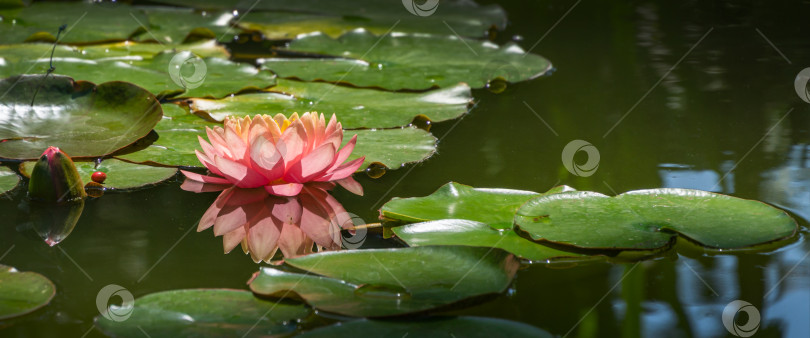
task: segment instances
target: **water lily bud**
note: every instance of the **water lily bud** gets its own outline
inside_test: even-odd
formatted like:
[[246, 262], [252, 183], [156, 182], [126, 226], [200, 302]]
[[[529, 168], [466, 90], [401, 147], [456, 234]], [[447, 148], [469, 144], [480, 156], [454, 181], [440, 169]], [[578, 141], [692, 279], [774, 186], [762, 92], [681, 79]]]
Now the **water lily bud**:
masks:
[[33, 200], [43, 202], [62, 204], [80, 200], [86, 197], [84, 186], [72, 160], [69, 156], [56, 147], [49, 147], [39, 158], [32, 171], [29, 183], [29, 197]]

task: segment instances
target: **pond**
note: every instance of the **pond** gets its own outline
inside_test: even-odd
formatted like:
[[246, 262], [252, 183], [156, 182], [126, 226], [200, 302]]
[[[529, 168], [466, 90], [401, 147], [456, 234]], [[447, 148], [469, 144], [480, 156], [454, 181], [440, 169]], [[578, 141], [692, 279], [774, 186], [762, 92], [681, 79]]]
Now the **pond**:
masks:
[[[450, 181], [477, 187], [515, 189], [542, 192], [561, 185], [612, 196], [631, 190], [662, 188], [697, 189], [765, 202], [788, 212], [799, 223], [797, 236], [757, 250], [714, 251], [679, 237], [674, 248], [647, 259], [626, 261], [610, 260], [522, 264], [505, 293], [442, 310], [440, 314], [504, 319], [533, 326], [554, 335], [585, 337], [684, 336], [711, 337], [736, 335], [723, 326], [724, 308], [737, 299], [751, 304], [762, 319], [754, 337], [810, 337], [810, 244], [807, 240], [810, 207], [810, 103], [798, 95], [793, 81], [810, 63], [809, 4], [801, 2], [755, 3], [728, 1], [700, 2], [641, 1], [624, 3], [550, 0], [498, 2], [508, 16], [508, 25], [493, 38], [500, 45], [512, 42], [551, 61], [555, 69], [535, 79], [507, 84], [505, 90], [472, 89], [473, 107], [462, 117], [432, 123], [429, 130], [438, 140], [437, 153], [422, 162], [387, 171], [378, 179], [361, 172], [354, 175], [365, 191], [361, 197], [339, 187], [330, 192], [344, 207], [367, 223], [380, 222], [380, 208], [394, 197], [428, 196]], [[199, 288], [249, 289], [246, 283], [260, 267], [238, 249], [223, 255], [222, 240], [209, 231], [195, 232], [201, 216], [217, 198], [217, 193], [194, 193], [180, 189], [183, 174], [161, 184], [129, 192], [112, 192], [85, 202], [83, 212], [70, 236], [54, 247], [48, 246], [32, 229], [26, 229], [25, 188], [0, 197], [0, 264], [45, 275], [58, 290], [48, 306], [12, 321], [0, 322], [0, 335], [7, 337], [39, 336], [88, 337], [105, 336], [93, 323], [99, 312], [96, 295], [108, 284], [120, 285], [137, 298], [160, 291]], [[344, 315], [319, 311], [303, 320], [284, 324], [304, 331], [353, 319]], [[596, 157], [598, 167], [585, 174], [566, 168], [564, 147], [579, 139], [596, 151], [567, 152], [575, 163], [583, 164]], [[247, 44], [229, 43], [236, 60], [251, 62], [257, 58], [253, 51], [267, 49], [271, 44], [255, 41]], [[402, 247], [406, 244], [373, 229], [362, 244], [362, 249]], [[419, 326], [431, 320], [416, 316], [408, 325]], [[738, 317], [738, 327], [747, 321]]]

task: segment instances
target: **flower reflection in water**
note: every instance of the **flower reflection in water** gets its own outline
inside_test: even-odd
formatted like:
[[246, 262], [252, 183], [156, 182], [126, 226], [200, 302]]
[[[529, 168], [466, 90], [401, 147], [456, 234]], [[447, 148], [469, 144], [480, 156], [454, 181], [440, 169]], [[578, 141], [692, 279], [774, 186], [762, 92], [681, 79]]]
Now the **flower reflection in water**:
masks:
[[261, 261], [270, 262], [278, 250], [287, 258], [309, 254], [316, 250], [336, 250], [341, 248], [341, 229], [353, 229], [356, 221], [328, 191], [336, 185], [330, 182], [312, 182], [306, 184], [297, 196], [276, 196], [267, 193], [264, 188], [240, 188], [236, 186], [205, 184], [187, 179], [181, 187], [185, 190], [195, 192], [222, 191], [219, 196], [203, 215], [198, 226], [198, 232], [213, 227], [215, 236], [222, 236], [225, 254], [229, 252], [241, 243], [242, 249], [257, 263]]

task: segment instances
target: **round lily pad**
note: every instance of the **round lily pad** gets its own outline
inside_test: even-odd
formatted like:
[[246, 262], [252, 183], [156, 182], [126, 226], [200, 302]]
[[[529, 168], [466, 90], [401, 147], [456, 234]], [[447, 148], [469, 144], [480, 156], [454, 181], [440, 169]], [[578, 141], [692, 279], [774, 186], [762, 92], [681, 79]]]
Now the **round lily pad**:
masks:
[[[177, 169], [169, 167], [160, 167], [130, 163], [115, 159], [105, 159], [97, 167], [95, 162], [75, 162], [76, 169], [79, 173], [82, 182], [87, 183], [91, 181], [91, 177], [93, 173], [98, 171], [103, 172], [108, 176], [104, 182], [104, 186], [109, 189], [117, 189], [124, 190], [137, 188], [162, 182], [171, 178], [177, 173]], [[29, 177], [35, 162], [23, 162], [20, 167], [20, 171]]]
[[568, 192], [538, 197], [529, 201], [519, 209], [515, 217], [515, 226], [533, 240], [549, 241], [582, 248], [623, 250], [628, 249], [648, 250], [664, 247], [676, 236], [681, 236], [708, 248], [729, 249], [745, 248], [795, 236], [798, 224], [785, 212], [761, 202], [703, 191], [684, 189], [653, 189], [628, 192], [612, 197], [593, 192]]
[[48, 304], [55, 295], [56, 289], [53, 283], [45, 277], [35, 272], [21, 272], [12, 267], [0, 264], [0, 320], [3, 320], [16, 317], [30, 313]]
[[18, 184], [20, 180], [17, 174], [9, 168], [0, 166], [0, 195], [4, 194], [14, 189]]
[[405, 126], [411, 123], [417, 115], [423, 115], [432, 121], [438, 122], [456, 118], [466, 113], [472, 100], [469, 86], [461, 84], [447, 88], [420, 93], [407, 93], [365, 89], [322, 83], [279, 80], [277, 84], [266, 92], [230, 96], [220, 100], [198, 99], [191, 99], [190, 107], [194, 113], [212, 120], [221, 121], [227, 116], [232, 115], [238, 116], [273, 113], [282, 113], [288, 116], [295, 112], [315, 111], [328, 115], [335, 114], [345, 129], [368, 128], [387, 128]]
[[114, 321], [101, 316], [95, 317], [95, 325], [104, 333], [112, 336], [127, 337], [141, 336], [145, 334], [150, 337], [184, 337], [193, 336], [216, 337], [250, 337], [287, 334], [297, 331], [296, 320], [305, 318], [311, 314], [312, 310], [304, 305], [275, 302], [259, 299], [248, 291], [224, 289], [184, 289], [152, 293], [135, 300], [130, 317], [122, 321]]
[[440, 307], [445, 307], [463, 300], [503, 292], [509, 285], [519, 265], [514, 256], [500, 249], [459, 246], [433, 246], [408, 248], [355, 250], [324, 252], [286, 260], [287, 264], [309, 273], [289, 272], [272, 267], [262, 268], [250, 283], [250, 288], [258, 294], [274, 297], [300, 297], [317, 309], [350, 316], [369, 317], [381, 317], [428, 311]]
[[162, 111], [159, 103], [151, 93], [135, 85], [124, 82], [108, 82], [98, 85], [84, 81], [77, 81], [65, 76], [23, 75], [0, 80], [0, 92], [7, 93], [0, 111], [5, 120], [0, 127], [0, 157], [5, 158], [27, 160], [36, 159], [48, 146], [57, 146], [72, 157], [99, 157], [109, 154], [130, 144], [147, 135], [161, 118]]
[[270, 70], [284, 78], [296, 78], [308, 81], [321, 80], [332, 82], [343, 82], [362, 87], [378, 87], [395, 90], [404, 89], [422, 90], [434, 87], [449, 87], [465, 81], [471, 88], [482, 88], [490, 81], [499, 77], [513, 83], [538, 77], [550, 70], [552, 66], [548, 60], [535, 54], [529, 54], [513, 43], [500, 47], [490, 42], [462, 39], [452, 35], [407, 34], [395, 33], [381, 38], [364, 30], [356, 30], [334, 39], [324, 34], [309, 34], [292, 41], [287, 48], [291, 51], [320, 54], [331, 57], [319, 58], [268, 58], [259, 60], [263, 68]]

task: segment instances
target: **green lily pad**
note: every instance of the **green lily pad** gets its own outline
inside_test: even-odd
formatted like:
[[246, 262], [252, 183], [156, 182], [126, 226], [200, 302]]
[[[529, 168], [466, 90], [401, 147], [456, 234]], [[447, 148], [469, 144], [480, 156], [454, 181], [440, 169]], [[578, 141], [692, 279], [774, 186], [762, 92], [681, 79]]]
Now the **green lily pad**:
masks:
[[381, 207], [381, 215], [386, 218], [406, 222], [423, 222], [390, 228], [395, 235], [411, 246], [442, 245], [462, 245], [501, 248], [522, 258], [537, 262], [542, 262], [581, 260], [590, 258], [581, 254], [562, 251], [538, 244], [519, 236], [512, 230], [514, 214], [525, 202], [535, 197], [574, 190], [567, 186], [558, 186], [543, 194], [528, 191], [504, 189], [476, 188], [450, 181], [428, 197], [394, 198]]
[[430, 195], [423, 197], [400, 198], [396, 197], [381, 207], [381, 215], [387, 218], [411, 223], [447, 219], [463, 219], [485, 223], [497, 229], [511, 229], [514, 216], [519, 207], [529, 200], [535, 197], [574, 190], [567, 186], [560, 186], [553, 188], [544, 194], [528, 191], [507, 189], [477, 188], [454, 182], [449, 182]]
[[[138, 188], [159, 183], [172, 178], [177, 172], [176, 168], [150, 166], [146, 165], [130, 163], [115, 159], [105, 159], [96, 167], [94, 162], [75, 162], [76, 169], [79, 173], [80, 177], [84, 183], [91, 182], [91, 176], [94, 172], [99, 171], [106, 173], [107, 178], [103, 185], [109, 189], [117, 189], [124, 190]], [[20, 171], [25, 175], [29, 177], [35, 162], [23, 162], [20, 166]]]
[[0, 166], [0, 195], [4, 194], [14, 189], [18, 184], [20, 180], [17, 174], [9, 168]]
[[496, 229], [484, 223], [460, 219], [444, 219], [440, 220], [410, 224], [391, 228], [395, 235], [412, 247], [435, 245], [460, 245], [482, 247], [492, 247], [502, 249], [514, 254], [519, 257], [534, 262], [554, 263], [559, 262], [570, 262], [597, 259], [586, 255], [558, 250], [536, 243], [521, 237], [510, 229]]
[[241, 31], [237, 28], [231, 28], [230, 23], [234, 17], [231, 12], [215, 12], [197, 11], [190, 8], [180, 8], [152, 6], [148, 7], [137, 7], [147, 15], [149, 28], [145, 33], [138, 36], [137, 40], [142, 41], [146, 40], [169, 44], [176, 44], [188, 40], [211, 39], [224, 42], [232, 41], [235, 35]]
[[37, 40], [50, 42], [54, 40], [60, 25], [65, 24], [67, 28], [60, 38], [60, 43], [77, 44], [97, 43], [108, 41], [121, 41], [140, 33], [142, 29], [139, 21], [144, 24], [148, 22], [146, 16], [128, 5], [107, 3], [72, 3], [38, 2], [24, 8], [0, 12], [3, 19], [0, 23], [0, 44], [19, 43], [30, 40], [31, 36], [38, 33]]
[[377, 0], [343, 1], [315, 0], [283, 1], [262, 1], [254, 3], [247, 1], [215, 1], [159, 0], [160, 3], [210, 10], [230, 10], [237, 9], [244, 15], [238, 18], [238, 26], [250, 30], [259, 30], [267, 37], [273, 39], [288, 39], [300, 34], [309, 33], [318, 31], [337, 36], [357, 28], [363, 28], [378, 34], [382, 34], [388, 31], [442, 34], [446, 35], [455, 34], [476, 38], [485, 36], [491, 26], [502, 30], [506, 24], [506, 14], [500, 6], [494, 5], [480, 6], [471, 1], [455, 0], [443, 0], [438, 6], [417, 2], [410, 8], [405, 7], [403, 2], [398, 0], [381, 1]]
[[[141, 44], [135, 43], [76, 48], [58, 45], [54, 54], [55, 73], [98, 83], [109, 81], [128, 81], [161, 97], [175, 96], [184, 97], [221, 97], [244, 90], [265, 88], [275, 84], [275, 76], [267, 71], [261, 71], [252, 65], [240, 63], [217, 57], [198, 58], [194, 52], [200, 52], [204, 55], [223, 55], [223, 50], [210, 43], [204, 44], [194, 44], [175, 46], [189, 50], [181, 50], [159, 45]], [[0, 76], [9, 76], [21, 74], [45, 74], [50, 65], [51, 46], [43, 44], [0, 46], [1, 57], [0, 68]], [[176, 76], [177, 82], [171, 77]], [[157, 54], [154, 51], [164, 51]], [[188, 81], [185, 87], [183, 81]]]
[[261, 114], [272, 112], [290, 115], [294, 112], [316, 111], [327, 115], [336, 114], [345, 129], [364, 128], [388, 128], [408, 125], [416, 116], [421, 114], [436, 122], [457, 118], [466, 112], [472, 100], [470, 89], [465, 83], [444, 89], [439, 89], [422, 93], [404, 93], [355, 88], [325, 83], [320, 83], [279, 80], [277, 85], [271, 88], [269, 92], [231, 96], [219, 100], [191, 99], [190, 107], [194, 113], [216, 121], [223, 121], [226, 116], [233, 115], [239, 116]]
[[[190, 167], [202, 167], [193, 150], [199, 149], [198, 135], [207, 138], [204, 127], [213, 127], [221, 124], [210, 122], [187, 112], [180, 106], [173, 104], [163, 104], [165, 118], [158, 123], [155, 129], [159, 136], [158, 140], [142, 150], [132, 153], [115, 155], [117, 158], [130, 162], [156, 165]], [[358, 137], [356, 146], [349, 160], [366, 156], [365, 164], [359, 169], [362, 170], [374, 162], [379, 162], [393, 169], [398, 168], [406, 163], [422, 161], [435, 153], [436, 138], [428, 132], [412, 127], [405, 128], [370, 130], [346, 130], [344, 134], [344, 146], [356, 133]]]
[[55, 295], [56, 289], [53, 283], [47, 278], [35, 272], [22, 272], [18, 271], [12, 267], [0, 264], [0, 320], [3, 320], [27, 314], [36, 310], [48, 304]]
[[515, 217], [515, 225], [532, 239], [547, 241], [589, 249], [635, 249], [646, 250], [664, 247], [678, 235], [710, 248], [732, 249], [743, 248], [788, 238], [795, 235], [798, 226], [794, 220], [783, 211], [760, 202], [702, 191], [685, 189], [653, 189], [627, 192], [612, 198], [595, 192], [570, 192], [538, 197], [528, 202], [519, 209]]
[[437, 246], [431, 247], [356, 250], [324, 252], [286, 260], [287, 264], [313, 274], [287, 272], [271, 267], [262, 268], [250, 283], [250, 287], [256, 294], [278, 297], [298, 296], [319, 310], [352, 316], [369, 317], [385, 317], [425, 311], [450, 305], [466, 299], [500, 293], [508, 287], [519, 265], [514, 256], [502, 250], [476, 247]]
[[75, 81], [70, 77], [54, 75], [45, 77], [41, 75], [24, 75], [0, 80], [0, 92], [6, 93], [0, 111], [0, 116], [4, 116], [4, 122], [0, 127], [0, 157], [4, 158], [28, 160], [35, 159], [49, 146], [58, 146], [71, 157], [99, 157], [109, 154], [134, 142], [148, 134], [163, 115], [160, 105], [154, 96], [140, 87], [124, 82], [108, 82], [98, 85], [85, 81]]
[[402, 127], [404, 128], [383, 129], [344, 130], [344, 144], [356, 134], [358, 138], [356, 146], [349, 160], [365, 156], [365, 161], [359, 170], [363, 170], [373, 163], [380, 163], [390, 169], [398, 169], [406, 164], [424, 161], [435, 153], [437, 140], [430, 132], [414, 127]]
[[464, 81], [473, 88], [482, 88], [491, 80], [500, 77], [509, 82], [518, 82], [541, 76], [551, 69], [551, 63], [543, 57], [533, 54], [526, 54], [520, 47], [511, 43], [502, 47], [489, 42], [461, 39], [453, 35], [422, 35], [397, 33], [380, 37], [363, 30], [357, 30], [334, 39], [324, 34], [313, 33], [292, 41], [288, 47], [291, 51], [313, 53], [334, 56], [333, 58], [268, 58], [259, 60], [263, 69], [268, 69], [285, 78], [296, 78], [308, 81], [319, 80], [330, 82], [343, 82], [362, 87], [379, 87], [392, 90], [405, 89], [419, 90], [434, 87], [449, 87]]
[[221, 124], [210, 122], [189, 113], [183, 108], [175, 104], [163, 103], [164, 118], [156, 125], [154, 130], [158, 133], [159, 138], [143, 150], [125, 154], [118, 154], [114, 157], [130, 162], [156, 165], [190, 167], [202, 167], [193, 150], [200, 150], [198, 135], [206, 139], [205, 127], [221, 126]]
[[149, 294], [135, 300], [130, 316], [126, 320], [116, 321], [100, 316], [95, 317], [95, 325], [107, 335], [123, 337], [143, 336], [145, 334], [150, 337], [184, 337], [193, 336], [216, 337], [234, 337], [279, 336], [297, 331], [295, 321], [309, 316], [312, 311], [304, 305], [280, 303], [259, 299], [248, 291], [224, 289], [182, 289]]
[[553, 336], [548, 332], [523, 323], [501, 319], [466, 316], [458, 317], [431, 317], [414, 320], [386, 320], [362, 319], [344, 322], [306, 332], [298, 336], [307, 338], [322, 337], [356, 337], [360, 331], [366, 336], [383, 337], [404, 337], [408, 336], [415, 337], [540, 337], [549, 338]]

